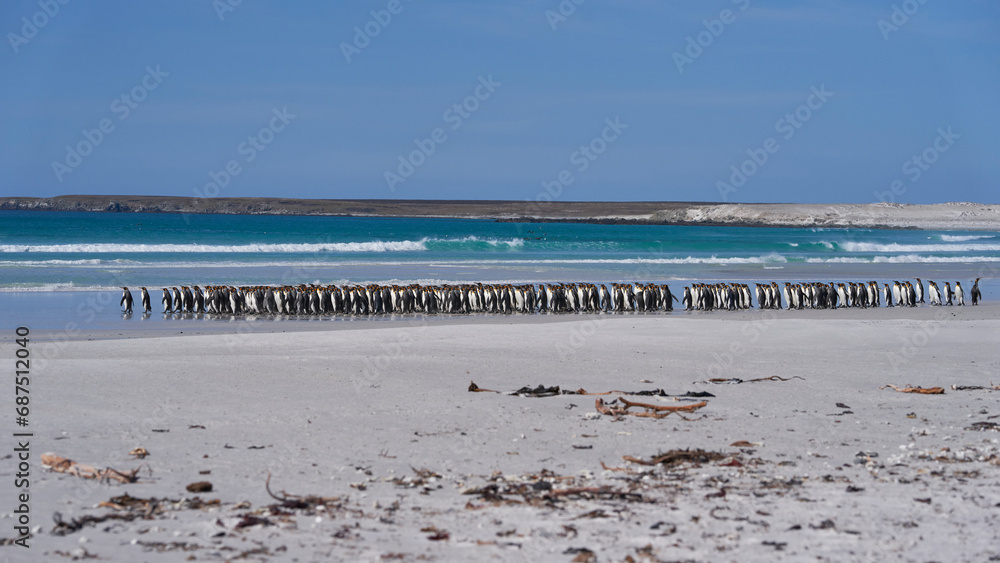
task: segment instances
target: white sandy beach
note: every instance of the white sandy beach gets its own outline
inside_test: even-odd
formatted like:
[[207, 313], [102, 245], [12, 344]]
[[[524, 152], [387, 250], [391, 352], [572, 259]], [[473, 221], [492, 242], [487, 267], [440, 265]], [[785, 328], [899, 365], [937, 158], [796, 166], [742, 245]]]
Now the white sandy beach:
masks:
[[914, 228], [919, 229], [1000, 230], [1000, 205], [960, 202], [920, 205], [883, 202], [864, 204], [718, 204], [692, 205], [687, 208], [661, 211], [651, 216], [652, 220], [686, 223], [779, 225], [784, 226], [810, 227], [869, 228]]
[[[1000, 391], [951, 389], [1000, 383], [1000, 306], [976, 307], [656, 315], [562, 316], [542, 322], [515, 317], [471, 319], [467, 322], [351, 323], [365, 329], [276, 333], [278, 323], [249, 324], [241, 334], [157, 335], [86, 333], [54, 344], [39, 333], [31, 345], [39, 357], [54, 346], [54, 359], [33, 365], [31, 387], [31, 548], [4, 545], [2, 556], [11, 561], [58, 561], [90, 554], [102, 561], [330, 561], [338, 560], [537, 561], [986, 561], [1000, 554]], [[709, 398], [627, 397], [669, 407], [708, 401], [699, 411], [659, 419], [597, 415], [594, 396], [527, 397], [468, 392], [470, 381], [485, 389], [509, 391], [540, 385], [591, 391], [662, 389], [669, 395], [708, 391]], [[41, 468], [45, 451], [99, 467], [139, 471], [136, 484], [99, 483]], [[701, 461], [647, 466], [625, 460], [685, 449], [709, 451]], [[264, 490], [269, 471], [272, 491], [329, 498], [282, 506]], [[73, 531], [53, 525], [55, 512], [63, 520], [120, 515]], [[888, 384], [946, 388], [942, 395], [906, 394], [878, 387]], [[95, 505], [126, 493], [135, 499], [161, 499], [118, 510]], [[9, 455], [0, 466], [4, 482], [12, 484], [15, 462]], [[184, 487], [199, 480], [212, 482], [212, 492], [190, 493]], [[0, 356], [13, 359], [15, 346], [8, 338], [0, 346]], [[196, 497], [218, 503], [196, 508], [179, 501]], [[141, 445], [151, 455], [133, 461], [127, 452]], [[712, 378], [738, 378], [745, 383], [698, 383]]]

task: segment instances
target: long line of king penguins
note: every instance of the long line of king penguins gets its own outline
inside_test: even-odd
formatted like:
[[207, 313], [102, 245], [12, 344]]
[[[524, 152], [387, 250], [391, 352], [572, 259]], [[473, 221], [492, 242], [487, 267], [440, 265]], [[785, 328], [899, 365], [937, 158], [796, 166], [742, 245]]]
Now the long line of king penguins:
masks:
[[[573, 313], [673, 311], [675, 301], [686, 310], [710, 311], [751, 309], [755, 301], [760, 309], [835, 309], [847, 307], [914, 306], [929, 299], [932, 306], [965, 304], [965, 292], [960, 283], [945, 282], [943, 290], [930, 280], [925, 297], [923, 282], [917, 277], [914, 283], [910, 281], [886, 283], [880, 288], [876, 281], [837, 283], [830, 282], [757, 284], [753, 295], [748, 284], [738, 283], [693, 284], [683, 288], [681, 299], [672, 293], [668, 285], [651, 283], [624, 283], [492, 284], [474, 283], [455, 285], [369, 285], [225, 286], [187, 286], [163, 288], [161, 301], [164, 314], [183, 313], [231, 315], [369, 315], [397, 313], [455, 314], [478, 313]], [[130, 290], [124, 286], [121, 304], [128, 315], [132, 312], [133, 298]], [[143, 312], [147, 314], [152, 310], [150, 293], [142, 286], [140, 299]], [[969, 295], [974, 306], [982, 300], [977, 277]]]

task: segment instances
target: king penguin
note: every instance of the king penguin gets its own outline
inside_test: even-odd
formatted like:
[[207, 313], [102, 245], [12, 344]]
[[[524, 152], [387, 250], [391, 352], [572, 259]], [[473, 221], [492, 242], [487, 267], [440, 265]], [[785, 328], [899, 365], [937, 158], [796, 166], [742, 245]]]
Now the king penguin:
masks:
[[978, 285], [980, 278], [976, 278], [976, 279], [971, 289], [971, 299], [973, 305], [978, 305], [978, 302], [982, 299], [980, 290]]
[[150, 297], [147, 291], [147, 287], [141, 287], [141, 302], [143, 309], [144, 313], [149, 313], [151, 310]]
[[130, 314], [132, 313], [133, 305], [133, 298], [128, 288], [123, 286], [123, 294], [121, 299], [120, 304], [125, 306], [125, 313]]

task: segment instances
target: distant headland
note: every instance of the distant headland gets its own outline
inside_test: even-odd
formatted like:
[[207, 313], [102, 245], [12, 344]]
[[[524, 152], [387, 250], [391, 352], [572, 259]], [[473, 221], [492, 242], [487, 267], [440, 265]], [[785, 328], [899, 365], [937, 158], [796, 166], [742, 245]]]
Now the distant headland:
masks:
[[471, 218], [510, 222], [572, 222], [595, 223], [767, 227], [858, 228], [966, 230], [1000, 230], [1000, 204], [983, 204], [963, 202], [921, 205], [888, 203], [853, 204], [770, 204], [671, 202], [584, 202], [554, 201], [550, 202], [489, 200], [360, 200], [216, 197], [208, 198], [164, 196], [66, 195], [47, 198], [23, 197], [0, 198], [0, 210], [23, 210], [146, 213], [386, 217]]

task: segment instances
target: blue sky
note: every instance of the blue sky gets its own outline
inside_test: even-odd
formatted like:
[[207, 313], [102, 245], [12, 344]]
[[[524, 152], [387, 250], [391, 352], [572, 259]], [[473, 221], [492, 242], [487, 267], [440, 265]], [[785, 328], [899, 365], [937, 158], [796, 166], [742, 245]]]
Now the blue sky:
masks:
[[769, 202], [996, 202], [1000, 162], [1000, 3], [985, 0], [815, 1], [702, 0], [685, 2], [570, 0], [497, 1], [387, 0], [344, 2], [236, 0], [89, 2], [82, 0], [7, 0], [0, 5], [0, 172], [0, 195], [123, 194], [327, 198], [633, 200]]

